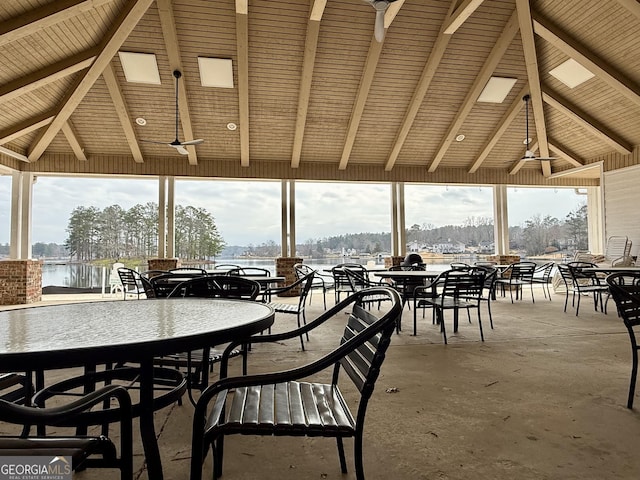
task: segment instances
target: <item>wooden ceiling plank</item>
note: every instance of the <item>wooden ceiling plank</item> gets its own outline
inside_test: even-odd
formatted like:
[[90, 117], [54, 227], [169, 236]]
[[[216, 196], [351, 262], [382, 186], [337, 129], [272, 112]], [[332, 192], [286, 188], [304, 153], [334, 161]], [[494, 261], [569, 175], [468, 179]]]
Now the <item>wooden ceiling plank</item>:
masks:
[[376, 40], [376, 38], [372, 36], [364, 69], [352, 111], [348, 127], [342, 154], [338, 169], [343, 171], [347, 166], [355, 140], [362, 116], [374, 77], [384, 41], [380, 42]]
[[[530, 87], [531, 103], [535, 120], [536, 132], [540, 148], [540, 156], [545, 157], [549, 157], [549, 152], [547, 140], [546, 121], [545, 122], [542, 94], [537, 56], [530, 5], [528, 0], [516, 0], [516, 12], [517, 12], [528, 80]], [[551, 172], [550, 162], [542, 160], [541, 164], [544, 176], [549, 176]]]
[[579, 167], [584, 165], [584, 162], [582, 162], [555, 144], [548, 142], [549, 149], [555, 153], [559, 157], [563, 159], [575, 167]]
[[91, 10], [112, 1], [113, 0], [56, 0], [42, 7], [30, 11], [1, 23], [0, 26], [0, 46], [7, 44], [68, 19], [72, 17]]
[[489, 139], [486, 143], [478, 157], [471, 167], [468, 173], [475, 173], [504, 134], [523, 108], [524, 103], [521, 98], [529, 92], [529, 87], [526, 83], [503, 116], [498, 125]]
[[624, 76], [595, 55], [577, 41], [561, 31], [557, 28], [544, 23], [539, 15], [534, 15], [534, 30], [536, 34], [561, 51], [579, 63], [588, 70], [596, 75], [611, 87], [628, 98], [636, 104], [640, 106], [640, 92], [634, 84]]
[[458, 0], [452, 0], [450, 7], [433, 46], [431, 53], [424, 67], [419, 81], [415, 89], [408, 107], [406, 111], [400, 128], [397, 133], [393, 148], [385, 165], [385, 171], [391, 171], [396, 162], [401, 150], [412, 127], [424, 99], [446, 50], [448, 44], [452, 36], [444, 34], [444, 29], [456, 6]]
[[485, 0], [464, 0], [463, 2], [456, 10], [445, 26], [444, 33], [445, 34], [451, 35], [456, 32], [461, 25], [468, 19], [483, 2]]
[[476, 103], [477, 99], [486, 85], [506, 51], [511, 44], [518, 30], [518, 22], [517, 13], [514, 12], [505, 26], [502, 33], [495, 44], [462, 103], [441, 144], [428, 169], [428, 172], [433, 173], [441, 162], [464, 122]]
[[249, 119], [249, 69], [248, 52], [249, 48], [248, 27], [248, 0], [236, 0], [236, 42], [238, 69], [238, 97], [239, 107], [240, 141], [241, 166], [245, 167], [249, 167], [249, 134], [250, 130]]
[[291, 166], [293, 168], [298, 168], [300, 163], [303, 142], [310, 97], [314, 69], [319, 35], [320, 23], [326, 4], [326, 0], [315, 0], [312, 6], [310, 17], [308, 21], [306, 33], [304, 54], [302, 72], [300, 82], [294, 139]]
[[[171, 72], [177, 70], [184, 74], [181, 59], [181, 55], [172, 4], [172, 0], [156, 0], [164, 41]], [[179, 102], [179, 115], [183, 133], [183, 140], [194, 140], [194, 136], [188, 100], [186, 84], [183, 76], [183, 81], [179, 82], [178, 94]], [[188, 160], [191, 165], [197, 165], [198, 160], [195, 146], [185, 146], [188, 153]]]
[[620, 4], [631, 12], [637, 17], [640, 19], [640, 3], [636, 0], [617, 0], [619, 4]]
[[606, 131], [605, 127], [600, 124], [594, 119], [583, 112], [578, 111], [576, 107], [568, 104], [566, 100], [562, 100], [553, 96], [544, 90], [543, 95], [543, 100], [548, 104], [587, 130], [591, 134], [623, 154], [627, 155], [632, 153], [633, 147], [629, 144], [618, 138], [612, 133]]
[[133, 156], [135, 162], [139, 163], [143, 163], [144, 159], [140, 148], [126, 103], [111, 63], [109, 63], [103, 72], [103, 76], [111, 97], [128, 145]]
[[68, 120], [61, 129], [77, 159], [80, 161], [87, 161], [87, 157], [81, 144], [79, 140], [78, 134], [70, 120]]
[[91, 67], [89, 67], [75, 87], [62, 102], [59, 112], [54, 119], [38, 138], [28, 154], [30, 162], [39, 159], [56, 135], [91, 88], [131, 32], [145, 13], [153, 0], [129, 0], [118, 18], [107, 35], [100, 51]]
[[89, 67], [95, 58], [96, 51], [91, 49], [68, 58], [37, 71], [0, 86], [0, 102], [7, 102], [67, 76]]
[[0, 133], [0, 145], [8, 143], [18, 138], [41, 128], [51, 123], [54, 119], [57, 112], [53, 112], [46, 112], [35, 117], [28, 119], [13, 126]]

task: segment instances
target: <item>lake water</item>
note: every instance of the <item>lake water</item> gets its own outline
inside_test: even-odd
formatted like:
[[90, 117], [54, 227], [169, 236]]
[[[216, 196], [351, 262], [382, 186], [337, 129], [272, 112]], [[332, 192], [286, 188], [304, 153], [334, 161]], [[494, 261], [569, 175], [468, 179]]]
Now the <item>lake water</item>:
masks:
[[[42, 270], [42, 286], [56, 286], [85, 288], [90, 287], [101, 287], [103, 283], [103, 275], [105, 275], [105, 283], [108, 287], [110, 269], [87, 264], [80, 264], [44, 263]], [[366, 265], [369, 261], [375, 261], [370, 258], [350, 259], [329, 258], [325, 259], [315, 259], [305, 260], [304, 263], [320, 271], [340, 263], [358, 263]], [[269, 269], [275, 276], [275, 261], [271, 259], [219, 259], [217, 264], [232, 264], [240, 266], [254, 266]], [[442, 263], [442, 259], [438, 259], [438, 262], [429, 263], [429, 269], [443, 271], [448, 267], [448, 263]], [[200, 267], [213, 270], [213, 264]], [[140, 271], [146, 270], [146, 266], [144, 266]]]

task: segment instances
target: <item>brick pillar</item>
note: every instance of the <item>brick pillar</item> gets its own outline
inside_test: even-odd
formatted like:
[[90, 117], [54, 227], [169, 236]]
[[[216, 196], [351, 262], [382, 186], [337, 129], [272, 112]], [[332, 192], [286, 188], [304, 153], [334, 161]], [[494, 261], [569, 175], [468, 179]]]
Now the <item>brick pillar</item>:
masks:
[[388, 269], [393, 266], [400, 266], [405, 257], [401, 256], [391, 256], [389, 257], [385, 257], [384, 262], [385, 260], [385, 268]]
[[165, 270], [165, 271], [179, 267], [179, 260], [176, 258], [155, 258], [153, 259], [148, 259], [148, 269], [151, 270]]
[[[285, 285], [290, 285], [296, 281], [296, 277], [294, 267], [295, 264], [303, 262], [303, 259], [298, 257], [278, 257], [276, 260], [276, 276], [285, 276]], [[299, 296], [299, 289], [296, 288], [277, 296], [285, 296], [289, 297], [294, 296]]]
[[37, 260], [4, 260], [0, 262], [0, 305], [7, 305], [28, 304], [41, 301], [42, 297], [42, 262]]
[[497, 264], [504, 265], [520, 262], [520, 256], [516, 255], [491, 255], [486, 257], [486, 260], [490, 262], [496, 262]]

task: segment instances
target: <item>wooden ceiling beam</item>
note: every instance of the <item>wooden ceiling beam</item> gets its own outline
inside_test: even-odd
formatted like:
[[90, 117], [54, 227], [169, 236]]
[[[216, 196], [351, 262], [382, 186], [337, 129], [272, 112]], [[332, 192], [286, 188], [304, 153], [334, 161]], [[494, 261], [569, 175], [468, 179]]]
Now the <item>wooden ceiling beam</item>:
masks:
[[450, 7], [432, 49], [410, 101], [401, 125], [396, 136], [393, 147], [385, 166], [385, 171], [392, 170], [409, 133], [412, 127], [424, 99], [446, 50], [447, 45], [452, 37], [444, 34], [444, 28], [455, 9], [458, 0], [452, 0]]
[[3, 22], [0, 25], [0, 46], [7, 44], [68, 19], [101, 6], [113, 0], [56, 0], [42, 7], [35, 9]]
[[640, 3], [636, 0], [617, 0], [619, 4], [626, 8], [627, 9], [640, 19]]
[[543, 94], [543, 100], [548, 104], [588, 131], [593, 136], [604, 142], [622, 154], [628, 155], [632, 153], [633, 147], [628, 143], [623, 141], [614, 134], [610, 132], [596, 120], [567, 102], [556, 97], [545, 91]]
[[485, 0], [464, 0], [462, 4], [458, 7], [445, 26], [444, 33], [445, 34], [451, 35], [456, 32], [459, 27], [468, 19], [483, 2]]
[[0, 102], [7, 102], [12, 100], [53, 82], [89, 67], [94, 60], [96, 55], [95, 49], [90, 49], [22, 77], [0, 86]]
[[488, 156], [499, 140], [504, 134], [523, 108], [524, 103], [521, 98], [529, 92], [529, 85], [526, 83], [503, 116], [496, 128], [489, 139], [484, 146], [478, 157], [469, 170], [468, 173], [475, 173]]
[[7, 148], [2, 146], [0, 146], [0, 153], [24, 162], [29, 163], [28, 159], [25, 155]]
[[239, 114], [241, 166], [248, 167], [250, 159], [249, 142], [250, 125], [249, 124], [249, 69], [248, 52], [249, 48], [248, 21], [248, 0], [236, 0], [236, 38], [238, 79]]
[[[177, 70], [184, 74], [181, 59], [181, 53], [178, 41], [177, 31], [173, 9], [172, 0], [156, 0], [164, 41], [171, 72]], [[179, 116], [183, 134], [183, 140], [191, 140], [195, 139], [191, 120], [186, 84], [184, 75], [179, 83], [178, 93], [179, 105]], [[191, 165], [197, 165], [198, 161], [195, 145], [185, 146], [188, 153], [188, 160]]]
[[87, 161], [87, 158], [84, 149], [81, 144], [77, 132], [74, 127], [70, 120], [68, 120], [61, 129], [77, 159], [80, 161]]
[[602, 162], [597, 162], [595, 163], [589, 164], [578, 167], [562, 170], [553, 174], [549, 176], [549, 179], [554, 179], [577, 174], [594, 169], [602, 170]]
[[0, 145], [8, 143], [22, 136], [37, 130], [51, 123], [54, 119], [58, 111], [49, 111], [32, 118], [26, 120], [9, 128], [4, 131], [0, 132]]
[[299, 168], [303, 142], [310, 97], [319, 34], [320, 24], [327, 0], [315, 0], [312, 5], [309, 19], [307, 25], [303, 62], [298, 99], [298, 106], [296, 116], [296, 122], [291, 164], [291, 168]]
[[640, 91], [637, 85], [614, 68], [610, 66], [603, 60], [599, 58], [576, 40], [570, 37], [558, 28], [548, 23], [544, 23], [540, 15], [534, 13], [534, 31], [539, 36], [590, 71], [612, 88], [629, 99], [640, 107]]
[[584, 162], [580, 161], [574, 156], [567, 152], [563, 149], [555, 144], [549, 141], [549, 149], [555, 153], [558, 157], [563, 159], [575, 167], [579, 167], [584, 165]]
[[135, 162], [139, 163], [143, 163], [144, 159], [140, 148], [124, 97], [123, 97], [120, 85], [117, 79], [111, 63], [109, 63], [102, 74], [108, 89], [125, 136]]
[[69, 92], [65, 99], [61, 103], [60, 110], [54, 119], [42, 133], [32, 147], [28, 155], [30, 162], [39, 159], [82, 100], [102, 73], [115, 54], [145, 13], [153, 0], [129, 0], [105, 37], [99, 53], [91, 66], [86, 70], [73, 90]]
[[443, 159], [467, 117], [475, 105], [478, 98], [508, 48], [512, 42], [518, 30], [518, 23], [517, 14], [514, 12], [510, 18], [487, 58], [482, 68], [478, 73], [472, 86], [465, 97], [456, 115], [438, 149], [427, 171], [433, 173], [437, 168]]
[[[542, 98], [542, 93], [534, 34], [529, 0], [516, 0], [516, 10], [518, 17], [528, 80], [530, 86], [531, 104], [533, 108], [537, 137], [540, 148], [540, 156], [545, 157], [549, 157], [549, 151], [547, 141], [546, 121], [544, 115], [544, 110]], [[551, 173], [550, 161], [542, 161], [541, 165], [544, 176], [549, 176]]]

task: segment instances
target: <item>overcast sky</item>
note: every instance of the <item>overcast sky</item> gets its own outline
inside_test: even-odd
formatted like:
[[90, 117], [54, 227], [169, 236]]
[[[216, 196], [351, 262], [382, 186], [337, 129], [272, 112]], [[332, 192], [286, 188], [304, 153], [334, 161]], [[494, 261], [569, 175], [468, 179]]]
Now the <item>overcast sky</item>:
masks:
[[[176, 205], [204, 208], [213, 216], [220, 232], [228, 245], [257, 245], [272, 240], [280, 244], [280, 182], [257, 181], [181, 180], [176, 181]], [[347, 233], [390, 231], [390, 186], [386, 184], [353, 184], [296, 182], [296, 201], [297, 243]], [[33, 191], [32, 242], [63, 243], [66, 238], [66, 228], [72, 210], [79, 206], [94, 206], [100, 209], [113, 205], [128, 209], [135, 205], [158, 201], [158, 179], [142, 179], [65, 178], [43, 176], [37, 178]], [[419, 185], [405, 185], [406, 226], [430, 224], [437, 226], [450, 224], [460, 225], [469, 217], [493, 217], [492, 189], [488, 187], [466, 187]], [[564, 220], [567, 214], [586, 202], [586, 197], [576, 195], [573, 189], [537, 189], [519, 188], [509, 190], [509, 225], [521, 225], [535, 214], [548, 215]], [[10, 234], [11, 176], [0, 176], [0, 244], [9, 243]]]

